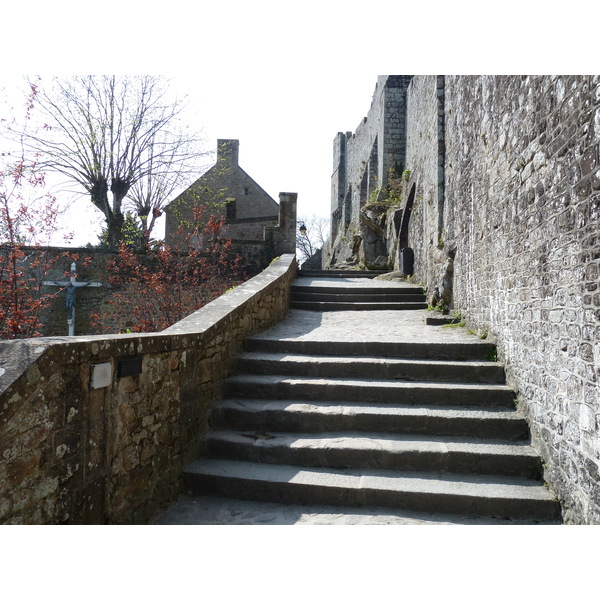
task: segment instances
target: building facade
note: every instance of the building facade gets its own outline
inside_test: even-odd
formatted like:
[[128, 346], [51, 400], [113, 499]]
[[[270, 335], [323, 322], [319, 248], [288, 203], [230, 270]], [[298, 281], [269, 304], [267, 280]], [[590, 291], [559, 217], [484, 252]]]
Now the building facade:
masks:
[[232, 239], [235, 249], [245, 258], [252, 272], [256, 272], [268, 264], [278, 254], [272, 246], [271, 229], [279, 225], [280, 205], [245, 172], [239, 164], [239, 141], [220, 139], [218, 142], [216, 163], [187, 189], [176, 198], [165, 208], [166, 218], [165, 240], [168, 245], [181, 247], [190, 244], [202, 247], [202, 239], [201, 228], [209, 215], [226, 218], [226, 236]]

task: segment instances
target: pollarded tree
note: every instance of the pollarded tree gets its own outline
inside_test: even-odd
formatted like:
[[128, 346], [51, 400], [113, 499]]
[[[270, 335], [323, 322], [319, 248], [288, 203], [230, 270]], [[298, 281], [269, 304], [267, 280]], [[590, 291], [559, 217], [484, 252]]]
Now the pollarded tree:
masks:
[[[38, 119], [44, 125], [34, 132], [25, 133], [29, 149], [41, 154], [40, 163], [42, 167], [59, 173], [84, 187], [92, 204], [103, 213], [106, 224], [108, 246], [116, 250], [122, 240], [122, 229], [127, 210], [134, 213], [149, 236], [154, 221], [168, 200], [161, 179], [182, 184], [196, 174], [199, 159], [202, 155], [199, 136], [182, 125], [183, 102], [169, 98], [167, 82], [159, 76], [90, 76], [74, 76], [67, 79], [53, 78], [51, 87], [43, 87], [37, 82], [31, 84]], [[127, 198], [131, 191], [145, 180], [153, 181], [155, 193]]]

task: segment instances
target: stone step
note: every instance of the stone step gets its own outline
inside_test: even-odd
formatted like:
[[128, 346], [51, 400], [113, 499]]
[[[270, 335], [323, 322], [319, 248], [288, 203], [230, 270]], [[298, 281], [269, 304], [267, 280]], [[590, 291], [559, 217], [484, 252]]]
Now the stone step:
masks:
[[422, 294], [409, 294], [400, 292], [396, 293], [383, 292], [379, 293], [372, 293], [340, 294], [334, 292], [324, 293], [320, 291], [316, 292], [292, 291], [291, 296], [291, 302], [344, 302], [371, 303], [375, 302], [380, 303], [425, 303], [425, 296]]
[[296, 309], [317, 311], [402, 310], [419, 310], [426, 309], [427, 305], [423, 291], [419, 286], [402, 285], [390, 286], [363, 285], [354, 283], [353, 285], [343, 286], [328, 285], [326, 281], [320, 280], [313, 286], [296, 284], [291, 287], [291, 307]]
[[335, 356], [312, 356], [299, 354], [246, 352], [237, 356], [234, 367], [235, 371], [256, 374], [278, 374], [341, 378], [354, 377], [359, 373], [361, 378], [395, 380], [484, 383], [505, 383], [504, 369], [500, 363], [487, 361], [458, 361], [403, 359], [379, 357]]
[[376, 276], [391, 272], [388, 270], [374, 270], [370, 271], [364, 270], [329, 270], [307, 269], [299, 269], [297, 273], [299, 277], [324, 278], [338, 278], [345, 279], [352, 278], [350, 279], [359, 278], [372, 279]]
[[496, 406], [513, 407], [515, 395], [513, 389], [501, 384], [468, 384], [411, 382], [387, 380], [371, 381], [346, 379], [298, 377], [288, 377], [281, 375], [262, 375], [238, 374], [230, 377], [225, 381], [224, 396], [269, 399], [317, 400], [337, 403], [360, 402], [388, 403], [408, 405], [456, 405], [490, 407]]
[[205, 452], [208, 457], [275, 464], [287, 464], [305, 467], [321, 467], [339, 469], [367, 468], [388, 470], [449, 472], [471, 474], [495, 474], [540, 479], [542, 470], [541, 460], [527, 442], [485, 441], [466, 438], [450, 438], [434, 436], [356, 432], [295, 433], [218, 430], [213, 430], [205, 438]]
[[474, 338], [464, 342], [413, 342], [401, 341], [397, 342], [375, 341], [341, 341], [282, 339], [256, 336], [246, 339], [245, 346], [248, 351], [269, 353], [332, 356], [370, 356], [428, 360], [483, 361], [488, 354], [495, 352], [496, 346], [492, 343]]
[[320, 285], [308, 286], [310, 285], [291, 285], [291, 292], [292, 296], [297, 295], [316, 296], [323, 295], [341, 297], [350, 297], [363, 296], [367, 298], [371, 297], [404, 296], [411, 298], [418, 297], [424, 297], [424, 293], [422, 288], [418, 286], [405, 286], [401, 285], [393, 286], [381, 286], [356, 284], [352, 286], [343, 287], [339, 286], [333, 286], [321, 283]]
[[213, 425], [220, 428], [264, 430], [279, 432], [304, 432], [349, 431], [390, 432], [402, 434], [420, 434], [468, 437], [486, 439], [529, 440], [528, 422], [513, 409], [489, 408], [485, 410], [470, 408], [437, 406], [427, 407], [359, 403], [351, 404], [333, 404], [321, 401], [301, 402], [284, 400], [224, 399], [215, 405], [212, 415]]
[[339, 311], [394, 310], [422, 310], [428, 308], [425, 302], [359, 302], [350, 301], [348, 302], [332, 301], [315, 302], [311, 301], [296, 301], [292, 300], [290, 303], [291, 308], [301, 310], [326, 311]]
[[292, 465], [280, 465], [216, 459], [206, 459], [191, 463], [184, 470], [185, 483], [192, 492], [253, 500], [308, 504], [321, 504], [335, 506], [359, 506], [390, 507], [431, 513], [481, 515], [511, 519], [534, 519], [541, 521], [557, 522], [560, 515], [560, 507], [547, 488], [532, 479], [481, 475], [465, 475], [358, 469], [339, 470], [323, 468], [303, 468]]

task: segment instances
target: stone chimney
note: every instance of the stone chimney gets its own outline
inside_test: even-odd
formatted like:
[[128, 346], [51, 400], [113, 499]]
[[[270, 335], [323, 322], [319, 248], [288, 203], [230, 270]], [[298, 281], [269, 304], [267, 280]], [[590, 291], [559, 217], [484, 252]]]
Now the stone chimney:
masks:
[[217, 142], [217, 161], [224, 161], [232, 165], [239, 165], [239, 140], [218, 139]]
[[268, 247], [270, 246], [274, 254], [268, 256], [269, 260], [285, 253], [296, 254], [296, 248], [297, 207], [297, 193], [279, 193], [279, 220], [278, 225], [267, 225], [264, 229], [264, 239]]
[[295, 254], [296, 250], [297, 205], [297, 193], [279, 193], [279, 240], [278, 249], [280, 254], [287, 253]]

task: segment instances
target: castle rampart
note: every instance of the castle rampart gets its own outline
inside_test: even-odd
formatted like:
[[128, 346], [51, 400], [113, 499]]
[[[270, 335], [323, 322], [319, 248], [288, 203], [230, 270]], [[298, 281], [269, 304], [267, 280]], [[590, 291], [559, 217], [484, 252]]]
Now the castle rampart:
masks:
[[[405, 107], [396, 105], [406, 118], [406, 145], [402, 197], [376, 214], [380, 240], [368, 239], [376, 229], [360, 227], [361, 212], [374, 220], [368, 205], [353, 213], [353, 229], [339, 227], [328, 254], [332, 263], [368, 266], [360, 261], [385, 248], [388, 266], [399, 269], [402, 246], [414, 250], [414, 280], [426, 286], [430, 306], [453, 313], [459, 311], [475, 334], [493, 336], [519, 398], [519, 408], [529, 417], [534, 439], [546, 462], [546, 478], [563, 503], [567, 523], [600, 523], [600, 304], [600, 76], [413, 76], [407, 89]], [[347, 144], [346, 153], [347, 184], [353, 186], [357, 164], [369, 163], [373, 156], [370, 147]], [[381, 114], [376, 98], [365, 122], [354, 137], [365, 136], [366, 126]], [[386, 136], [385, 126], [377, 131], [377, 136]]]

